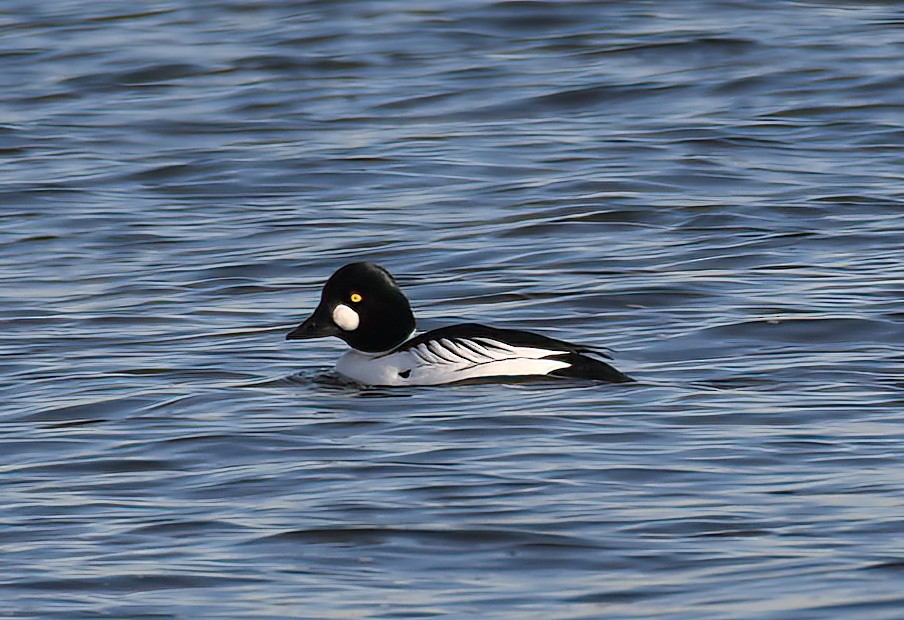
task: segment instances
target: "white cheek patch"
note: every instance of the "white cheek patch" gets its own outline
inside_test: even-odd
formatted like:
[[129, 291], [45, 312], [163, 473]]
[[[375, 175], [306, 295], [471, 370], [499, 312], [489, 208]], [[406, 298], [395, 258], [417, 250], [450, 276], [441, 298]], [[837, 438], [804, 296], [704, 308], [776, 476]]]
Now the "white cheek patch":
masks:
[[339, 304], [333, 309], [332, 316], [333, 322], [340, 328], [345, 331], [354, 331], [359, 325], [359, 315], [351, 308], [343, 304]]

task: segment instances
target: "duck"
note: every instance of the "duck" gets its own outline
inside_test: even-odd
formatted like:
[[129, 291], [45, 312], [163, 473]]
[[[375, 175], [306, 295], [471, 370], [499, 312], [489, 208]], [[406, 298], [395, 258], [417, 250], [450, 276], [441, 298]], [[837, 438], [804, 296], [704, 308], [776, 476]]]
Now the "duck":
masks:
[[460, 323], [416, 334], [416, 320], [408, 299], [388, 270], [373, 262], [357, 262], [343, 265], [325, 282], [319, 303], [311, 315], [285, 336], [288, 341], [337, 336], [351, 348], [336, 361], [335, 373], [356, 383], [368, 386], [420, 386], [449, 384], [474, 381], [506, 381], [534, 378], [574, 379], [616, 383], [633, 382], [631, 378], [600, 358], [610, 359], [607, 355], [589, 348], [528, 331], [498, 328], [475, 323]]

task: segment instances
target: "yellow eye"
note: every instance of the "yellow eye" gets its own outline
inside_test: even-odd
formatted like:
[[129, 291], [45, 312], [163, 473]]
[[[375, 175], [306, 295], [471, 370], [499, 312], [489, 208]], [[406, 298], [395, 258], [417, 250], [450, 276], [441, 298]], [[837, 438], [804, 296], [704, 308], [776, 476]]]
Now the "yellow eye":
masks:
[[363, 298], [362, 297], [359, 293], [351, 293], [350, 298], [351, 302], [356, 303], [357, 303], [361, 302]]

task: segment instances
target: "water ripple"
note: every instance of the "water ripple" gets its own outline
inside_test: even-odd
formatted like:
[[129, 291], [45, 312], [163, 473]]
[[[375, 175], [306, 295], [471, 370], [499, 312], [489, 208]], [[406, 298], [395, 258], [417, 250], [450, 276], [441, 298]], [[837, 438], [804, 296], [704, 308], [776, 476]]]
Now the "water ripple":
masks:
[[[0, 12], [5, 38], [0, 95], [0, 352], [3, 602], [15, 617], [601, 617], [900, 617], [902, 425], [902, 160], [900, 17], [893, 2], [689, 2], [682, 10], [642, 3], [461, 0], [432, 5], [397, 2], [171, 2], [154, 7], [12, 0]], [[316, 305], [322, 282], [339, 264], [364, 259], [382, 262], [399, 277], [425, 329], [465, 320], [532, 329], [610, 351], [638, 384], [616, 386], [539, 382], [404, 389], [362, 388], [332, 375], [338, 342], [284, 343], [283, 333]]]

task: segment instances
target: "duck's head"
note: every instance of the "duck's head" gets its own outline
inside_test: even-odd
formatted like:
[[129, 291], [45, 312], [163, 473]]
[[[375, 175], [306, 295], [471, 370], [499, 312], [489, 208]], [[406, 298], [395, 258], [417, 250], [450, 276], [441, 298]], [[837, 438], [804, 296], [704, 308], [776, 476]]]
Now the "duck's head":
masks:
[[305, 339], [332, 336], [340, 338], [356, 350], [372, 353], [388, 351], [405, 341], [413, 332], [416, 324], [409, 302], [387, 270], [373, 263], [362, 262], [344, 265], [330, 277], [324, 286], [319, 304], [310, 317], [286, 336], [287, 340]]

